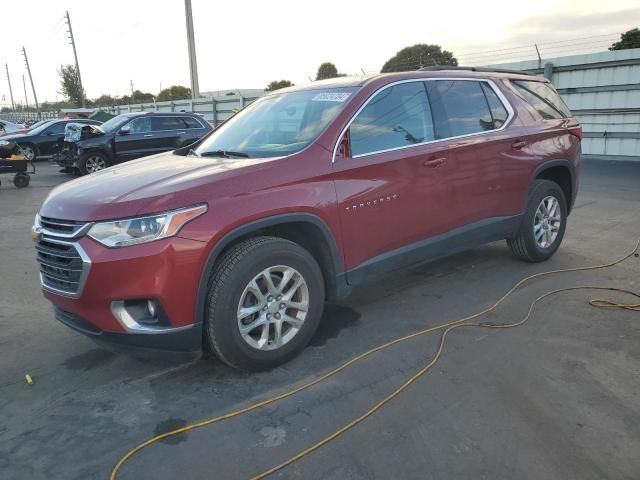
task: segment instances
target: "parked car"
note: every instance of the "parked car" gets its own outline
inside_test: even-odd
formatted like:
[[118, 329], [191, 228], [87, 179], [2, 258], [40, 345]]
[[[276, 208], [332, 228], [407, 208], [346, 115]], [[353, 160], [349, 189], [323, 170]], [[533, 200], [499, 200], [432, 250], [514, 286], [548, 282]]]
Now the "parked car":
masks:
[[49, 157], [61, 149], [66, 125], [70, 123], [80, 123], [90, 125], [99, 125], [101, 122], [85, 119], [66, 119], [62, 120], [52, 120], [44, 123], [24, 133], [17, 133], [0, 138], [0, 143], [3, 141], [13, 141], [17, 143], [22, 150], [23, 154], [27, 160], [32, 161], [37, 159]]
[[2, 136], [23, 130], [25, 127], [22, 125], [0, 119], [0, 136]]
[[194, 143], [212, 130], [211, 125], [196, 114], [188, 113], [173, 113], [139, 112], [119, 115], [107, 121], [99, 127], [83, 129], [82, 135], [76, 140], [65, 142], [65, 154], [60, 156], [58, 162], [63, 168], [75, 168], [82, 174], [93, 173], [115, 164], [145, 156], [173, 150]]
[[254, 102], [196, 145], [132, 162], [57, 187], [46, 199], [35, 220], [34, 233], [44, 295], [55, 305], [55, 317], [72, 328], [100, 340], [153, 349], [198, 350], [203, 344], [225, 363], [246, 370], [269, 369], [290, 359], [310, 341], [321, 318], [325, 299], [342, 296], [371, 277], [504, 238], [516, 256], [531, 263], [549, 259], [560, 246], [577, 191], [582, 129], [548, 80], [532, 75], [463, 70], [389, 73], [363, 78], [342, 78], [276, 91]]

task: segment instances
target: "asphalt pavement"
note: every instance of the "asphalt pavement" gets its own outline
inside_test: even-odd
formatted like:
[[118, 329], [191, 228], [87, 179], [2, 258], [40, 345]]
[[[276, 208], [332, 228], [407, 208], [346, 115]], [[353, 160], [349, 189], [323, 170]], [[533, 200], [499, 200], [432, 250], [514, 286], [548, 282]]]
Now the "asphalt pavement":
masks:
[[[503, 241], [388, 276], [357, 290], [347, 300], [327, 306], [323, 322], [311, 345], [295, 360], [273, 371], [257, 374], [239, 373], [211, 359], [186, 362], [170, 358], [144, 358], [110, 352], [56, 321], [39, 288], [30, 227], [38, 207], [52, 187], [70, 178], [44, 163], [28, 188], [17, 191], [5, 175], [0, 190], [0, 477], [4, 479], [105, 479], [120, 456], [148, 437], [273, 396], [319, 376], [361, 352], [399, 336], [478, 311], [491, 304], [522, 276], [540, 271], [608, 262], [631, 250], [640, 235], [640, 162], [583, 162], [580, 190], [561, 250], [545, 264], [525, 264], [512, 257]], [[272, 476], [283, 479], [536, 479], [640, 479], [640, 317], [637, 312], [597, 310], [587, 303], [592, 296], [630, 301], [616, 294], [577, 291], [546, 298], [523, 327], [507, 330], [463, 329], [453, 332], [437, 366], [369, 419], [322, 448]], [[159, 442], [132, 458], [122, 469], [119, 479], [244, 479], [273, 466], [330, 434], [365, 411], [424, 365], [435, 352], [438, 333], [408, 341], [373, 355], [319, 385], [258, 411]], [[640, 291], [640, 259], [633, 257], [610, 269], [559, 275], [534, 281], [486, 317], [486, 321], [505, 322], [521, 318], [532, 300], [546, 291], [572, 285], [608, 285]], [[35, 380], [30, 387], [23, 378], [28, 373]]]

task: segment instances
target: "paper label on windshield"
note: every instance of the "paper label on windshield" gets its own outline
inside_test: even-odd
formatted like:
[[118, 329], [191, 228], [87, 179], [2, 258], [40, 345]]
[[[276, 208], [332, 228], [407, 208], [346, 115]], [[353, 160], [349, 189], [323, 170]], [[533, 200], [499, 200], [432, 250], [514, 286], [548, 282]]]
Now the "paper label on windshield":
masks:
[[350, 92], [323, 92], [319, 93], [312, 98], [312, 101], [341, 102], [339, 103], [346, 101], [351, 94]]

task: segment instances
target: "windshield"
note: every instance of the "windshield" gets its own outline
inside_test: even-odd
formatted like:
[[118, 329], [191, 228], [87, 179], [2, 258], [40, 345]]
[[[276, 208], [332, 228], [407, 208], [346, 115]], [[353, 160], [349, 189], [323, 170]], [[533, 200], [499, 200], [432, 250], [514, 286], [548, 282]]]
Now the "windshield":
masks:
[[346, 87], [298, 91], [267, 96], [258, 100], [220, 127], [195, 149], [194, 154], [205, 156], [240, 157], [259, 158], [288, 155], [298, 152], [314, 141], [343, 108], [349, 98], [358, 88]]
[[106, 133], [110, 133], [116, 130], [130, 118], [128, 115], [119, 115], [114, 117], [98, 126], [99, 129]]
[[54, 122], [55, 121], [47, 121], [43, 123], [42, 123], [34, 128], [33, 127], [30, 131], [29, 129], [28, 135], [40, 135], [48, 126]]

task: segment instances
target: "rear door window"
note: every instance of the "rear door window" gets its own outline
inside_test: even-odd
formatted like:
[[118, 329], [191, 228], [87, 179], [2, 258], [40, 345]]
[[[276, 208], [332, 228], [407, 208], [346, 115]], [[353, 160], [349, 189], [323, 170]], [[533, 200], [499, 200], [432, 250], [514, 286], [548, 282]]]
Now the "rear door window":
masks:
[[508, 117], [508, 112], [504, 105], [494, 90], [486, 82], [482, 82], [481, 85], [489, 106], [491, 115], [493, 120], [494, 128], [498, 129], [504, 125]]
[[423, 143], [434, 139], [434, 130], [425, 87], [423, 82], [417, 81], [400, 84], [387, 88], [375, 95], [354, 120], [350, 127], [351, 146], [352, 156], [368, 154]]
[[176, 130], [185, 129], [185, 125], [181, 117], [169, 117], [160, 116], [156, 117], [152, 117], [152, 125], [153, 131], [171, 131]]
[[511, 81], [517, 91], [521, 94], [530, 105], [534, 107], [539, 114], [545, 119], [559, 119], [571, 117], [571, 113], [567, 106], [554, 89], [547, 82], [527, 81], [519, 81]]
[[437, 80], [426, 82], [434, 120], [436, 138], [441, 139], [466, 135], [495, 129], [493, 120], [486, 97], [481, 86], [482, 82], [473, 80]]

